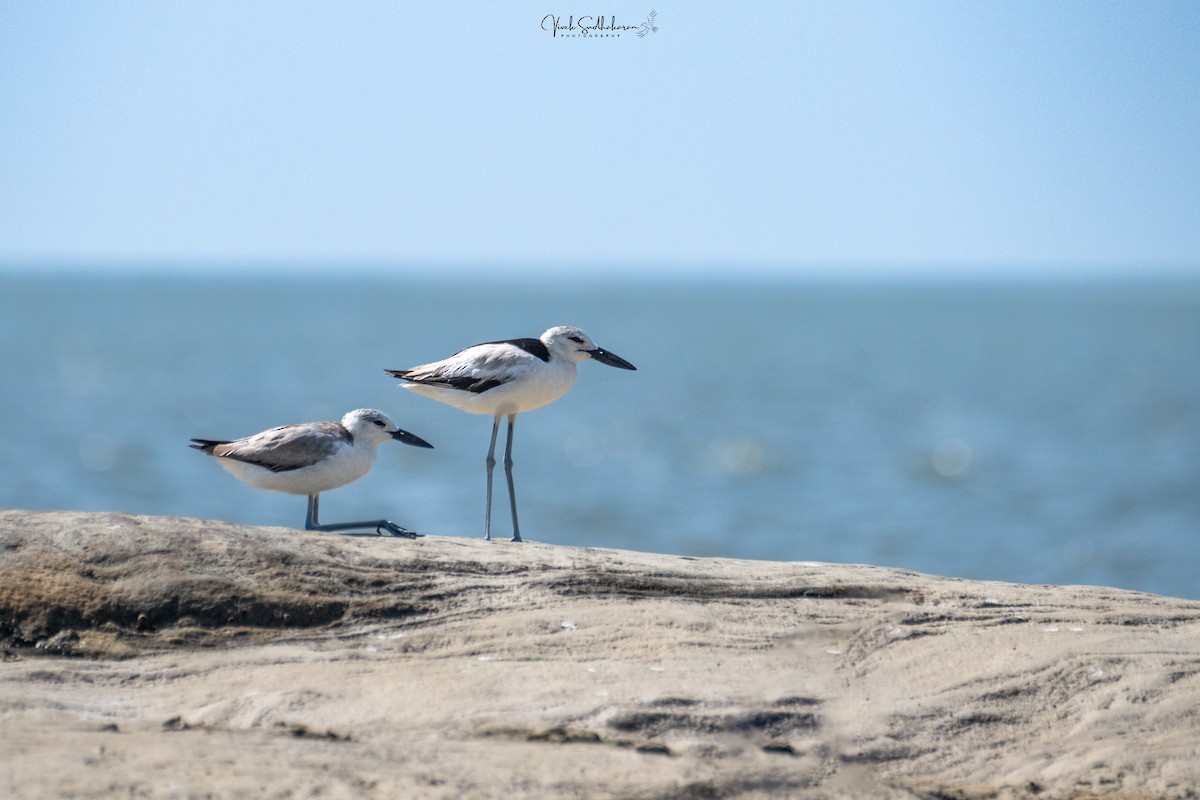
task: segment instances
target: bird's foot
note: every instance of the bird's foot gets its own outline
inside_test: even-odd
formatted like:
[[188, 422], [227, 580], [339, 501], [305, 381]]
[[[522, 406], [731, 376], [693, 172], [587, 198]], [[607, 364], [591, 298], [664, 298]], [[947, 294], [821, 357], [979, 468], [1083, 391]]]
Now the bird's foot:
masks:
[[522, 543], [526, 541], [518, 534], [517, 534], [509, 541], [514, 542]]
[[376, 527], [376, 534], [382, 536], [384, 531], [396, 537], [411, 538], [415, 539], [423, 536], [423, 535], [409, 530], [389, 521], [384, 520]]

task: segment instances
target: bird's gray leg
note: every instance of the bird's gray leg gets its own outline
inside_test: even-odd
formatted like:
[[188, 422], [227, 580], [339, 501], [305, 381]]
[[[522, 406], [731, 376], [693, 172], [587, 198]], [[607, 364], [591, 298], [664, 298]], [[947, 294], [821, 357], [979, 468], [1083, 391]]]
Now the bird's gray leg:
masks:
[[329, 531], [372, 530], [379, 536], [386, 532], [394, 536], [409, 538], [417, 538], [423, 536], [386, 519], [316, 525], [309, 528], [310, 530]]
[[512, 452], [514, 433], [514, 426], [516, 414], [509, 414], [508, 419], [507, 438], [504, 459], [504, 464], [509, 494], [514, 534], [512, 541], [517, 542], [523, 541], [520, 534], [512, 469], [513, 465]]
[[305, 530], [313, 530], [319, 528], [318, 515], [319, 517], [319, 493], [308, 495], [308, 502], [305, 526]]
[[410, 538], [418, 538], [420, 534], [415, 533], [387, 520], [380, 520], [325, 524], [320, 524], [318, 520], [319, 512], [319, 494], [308, 495], [308, 507], [305, 525], [306, 530], [332, 531], [363, 530], [374, 529], [377, 535], [382, 535], [383, 530], [395, 536]]
[[486, 505], [485, 516], [485, 540], [490, 540], [490, 523], [492, 499], [493, 477], [493, 472], [495, 464], [494, 452], [500, 421], [500, 416], [495, 416], [489, 449], [486, 461], [487, 477]]

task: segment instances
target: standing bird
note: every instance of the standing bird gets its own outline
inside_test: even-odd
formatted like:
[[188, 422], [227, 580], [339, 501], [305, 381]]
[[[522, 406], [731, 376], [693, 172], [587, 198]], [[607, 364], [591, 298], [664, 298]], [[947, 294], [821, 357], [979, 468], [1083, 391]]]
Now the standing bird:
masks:
[[577, 363], [589, 358], [610, 366], [631, 370], [636, 369], [631, 363], [596, 346], [585, 332], [576, 327], [560, 326], [549, 329], [538, 338], [526, 338], [484, 343], [464, 349], [444, 360], [404, 370], [385, 370], [388, 374], [406, 381], [404, 388], [472, 413], [493, 415], [494, 422], [487, 459], [487, 496], [485, 518], [485, 539], [490, 539], [490, 525], [495, 445], [501, 417], [508, 417], [507, 437], [504, 465], [508, 486], [515, 541], [521, 541], [512, 471], [512, 451], [515, 417], [520, 413], [541, 407], [562, 396], [574, 383]]
[[425, 440], [398, 428], [383, 412], [372, 409], [360, 409], [346, 413], [340, 422], [317, 422], [286, 425], [233, 441], [192, 439], [189, 446], [217, 458], [221, 466], [240, 480], [255, 488], [309, 496], [305, 530], [337, 531], [374, 528], [377, 534], [387, 531], [393, 535], [415, 538], [419, 535], [387, 520], [319, 524], [319, 493], [346, 485], [365, 475], [375, 463], [378, 444], [391, 439], [417, 447], [432, 448]]

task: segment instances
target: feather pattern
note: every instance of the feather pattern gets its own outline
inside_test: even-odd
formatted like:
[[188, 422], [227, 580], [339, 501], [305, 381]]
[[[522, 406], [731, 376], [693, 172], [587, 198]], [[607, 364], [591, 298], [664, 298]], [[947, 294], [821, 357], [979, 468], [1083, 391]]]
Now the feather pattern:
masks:
[[463, 350], [444, 360], [404, 370], [386, 370], [389, 374], [413, 383], [477, 393], [482, 393], [510, 382], [527, 370], [533, 363], [544, 363], [549, 357], [543, 358], [533, 350], [532, 345], [522, 346], [523, 341], [503, 341], [480, 344]]
[[344, 427], [334, 421], [277, 427], [246, 438], [232, 441], [222, 441], [194, 439], [191, 446], [213, 456], [235, 460], [262, 467], [275, 472], [284, 472], [308, 467], [334, 454], [343, 446], [353, 444], [353, 435]]

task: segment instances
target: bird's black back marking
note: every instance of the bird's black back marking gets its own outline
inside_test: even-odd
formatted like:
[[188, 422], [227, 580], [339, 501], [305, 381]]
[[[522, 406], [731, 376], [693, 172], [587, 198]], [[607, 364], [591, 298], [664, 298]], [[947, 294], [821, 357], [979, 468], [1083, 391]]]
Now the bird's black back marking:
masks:
[[540, 339], [534, 338], [520, 338], [516, 339], [482, 343], [485, 344], [506, 344], [515, 346], [527, 352], [545, 362], [550, 361], [550, 354], [546, 346]]
[[492, 388], [503, 385], [504, 381], [494, 379], [484, 380], [469, 376], [460, 376], [446, 379], [438, 382], [457, 390], [467, 391], [473, 393], [482, 393]]

